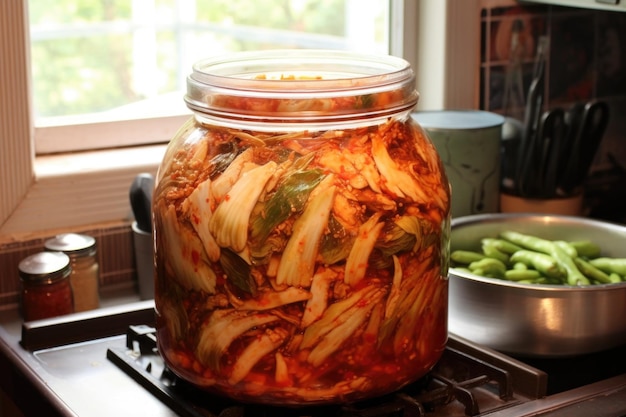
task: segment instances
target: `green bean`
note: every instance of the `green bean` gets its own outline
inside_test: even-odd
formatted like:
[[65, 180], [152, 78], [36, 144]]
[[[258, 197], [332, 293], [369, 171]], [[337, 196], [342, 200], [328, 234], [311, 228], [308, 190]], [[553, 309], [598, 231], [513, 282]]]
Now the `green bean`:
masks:
[[450, 255], [450, 259], [455, 262], [461, 264], [469, 264], [472, 262], [480, 260], [486, 258], [485, 255], [477, 252], [464, 250], [454, 250]]
[[590, 258], [596, 258], [600, 256], [601, 252], [600, 247], [596, 244], [588, 240], [580, 240], [576, 241], [572, 241], [568, 242], [571, 246], [575, 248], [578, 254], [578, 256]]
[[517, 270], [514, 269], [505, 271], [504, 277], [509, 280], [516, 281], [528, 281], [528, 280], [532, 281], [537, 279], [541, 277], [540, 271], [534, 270]]
[[512, 270], [528, 270], [528, 268], [526, 264], [522, 262], [515, 262], [512, 266]]
[[539, 271], [549, 277], [560, 278], [564, 276], [564, 273], [557, 262], [552, 256], [539, 252], [528, 250], [520, 250], [511, 255], [510, 262], [520, 262]]
[[[550, 281], [546, 278], [547, 277], [541, 276], [535, 279], [526, 279], [518, 281], [517, 280], [518, 283], [529, 284], [553, 284], [555, 283]], [[559, 281], [557, 284], [561, 284]]]
[[484, 270], [480, 268], [477, 268], [473, 270], [470, 270], [471, 273], [477, 275], [487, 277], [485, 276], [489, 276], [488, 275]]
[[570, 285], [586, 285], [590, 284], [589, 279], [582, 274], [575, 264], [572, 258], [558, 245], [548, 240], [512, 231], [505, 231], [501, 233], [502, 237], [528, 249], [547, 254], [553, 257], [560, 266], [567, 274], [567, 283]]
[[578, 253], [576, 249], [571, 245], [568, 242], [560, 240], [556, 240], [552, 242], [563, 250], [567, 255], [573, 259], [574, 258], [578, 257]]
[[510, 255], [517, 251], [522, 249], [521, 247], [503, 239], [491, 238], [485, 238], [482, 240], [483, 244], [487, 243], [499, 250], [499, 251]]
[[626, 258], [599, 257], [601, 252], [599, 245], [587, 240], [550, 240], [510, 230], [500, 232], [499, 238], [487, 237], [480, 239], [482, 252], [465, 250], [458, 250], [451, 253], [451, 260], [459, 266], [465, 267], [474, 274], [489, 277], [507, 279], [518, 282], [556, 284], [566, 284], [574, 286], [626, 282]]
[[572, 258], [567, 255], [559, 246], [552, 244], [551, 256], [564, 268], [567, 274], [567, 283], [572, 286], [583, 285], [589, 285], [590, 283], [589, 279], [581, 273], [581, 272], [577, 267]]
[[509, 255], [499, 250], [493, 243], [493, 242], [488, 239], [481, 240], [483, 253], [488, 257], [497, 259], [506, 264], [509, 262]]
[[579, 257], [575, 257], [574, 261], [578, 268], [584, 275], [593, 280], [597, 281], [601, 283], [611, 283], [611, 280], [608, 274], [597, 268], [585, 260]]
[[483, 259], [473, 262], [469, 264], [469, 268], [473, 273], [478, 274], [476, 270], [480, 270], [492, 277], [503, 277], [505, 273], [506, 269], [506, 265], [498, 259], [488, 257]]
[[503, 238], [515, 244], [524, 248], [548, 254], [552, 251], [554, 244], [550, 241], [533, 236], [524, 234], [518, 232], [510, 231], [504, 231], [499, 235]]
[[596, 258], [589, 261], [595, 267], [602, 270], [607, 273], [615, 272], [621, 276], [626, 276], [626, 258], [617, 258], [599, 257], [601, 258]]

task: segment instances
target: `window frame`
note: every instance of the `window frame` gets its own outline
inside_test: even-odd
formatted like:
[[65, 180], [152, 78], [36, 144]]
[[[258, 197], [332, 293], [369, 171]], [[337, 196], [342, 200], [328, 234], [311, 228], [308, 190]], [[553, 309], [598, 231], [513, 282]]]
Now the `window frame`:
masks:
[[[154, 145], [147, 143], [143, 146], [35, 156], [34, 139], [35, 130], [31, 115], [26, 113], [30, 106], [30, 80], [21, 80], [16, 87], [11, 79], [0, 77], [0, 89], [8, 91], [3, 87], [18, 88], [19, 103], [28, 102], [27, 106], [12, 107], [2, 101], [0, 123], [13, 129], [1, 129], [0, 162], [2, 173], [0, 181], [4, 201], [0, 206], [0, 244], [40, 233], [114, 222], [126, 222], [132, 218], [128, 198], [128, 188], [136, 174], [143, 172], [155, 173], [166, 145]], [[421, 95], [417, 109], [476, 108], [479, 70], [480, 22], [480, 0], [390, 0], [391, 14], [390, 27], [395, 29], [390, 37], [391, 54], [405, 57], [416, 71], [417, 87]], [[2, 29], [0, 51], [11, 51], [28, 46], [27, 0], [6, 0], [0, 7], [6, 23], [18, 18], [24, 24]], [[162, 119], [149, 120], [156, 130], [155, 137], [162, 135], [169, 137], [180, 121]], [[8, 73], [29, 72], [28, 54], [18, 55], [18, 59]], [[66, 135], [79, 142], [85, 133], [76, 127], [60, 126], [55, 129], [66, 129]], [[115, 132], [99, 126], [102, 134], [114, 141]], [[467, 19], [472, 13], [476, 19]], [[0, 67], [0, 74], [6, 69]]]

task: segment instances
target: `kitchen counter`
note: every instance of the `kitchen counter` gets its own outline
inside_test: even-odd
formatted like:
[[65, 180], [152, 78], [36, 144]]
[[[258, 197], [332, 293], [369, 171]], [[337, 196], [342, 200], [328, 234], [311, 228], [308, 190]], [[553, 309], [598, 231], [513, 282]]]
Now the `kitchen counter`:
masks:
[[[142, 324], [154, 326], [154, 300], [139, 301], [136, 296], [117, 298], [100, 309], [37, 322], [23, 323], [17, 311], [0, 312], [0, 390], [4, 395], [0, 400], [10, 400], [22, 413], [0, 407], [1, 417], [66, 417], [70, 416], [83, 417], [126, 416], [177, 417], [177, 413], [107, 358], [107, 349], [133, 354], [126, 346], [128, 326]], [[607, 417], [626, 416], [626, 373], [618, 370], [617, 375], [585, 386], [547, 396], [516, 396], [511, 407], [480, 415], [507, 416], [586, 416], [590, 415]], [[455, 336], [457, 350], [464, 346], [463, 352], [485, 364], [496, 359], [496, 368], [508, 369], [520, 384], [527, 378], [513, 359], [502, 355], [495, 357], [490, 350], [464, 341]], [[143, 364], [148, 362], [141, 362], [141, 369], [147, 369]], [[533, 382], [537, 373], [533, 372]]]
[[[0, 388], [4, 393], [25, 416], [81, 416], [98, 417], [147, 415], [157, 417], [177, 416], [169, 408], [147, 391], [138, 389], [138, 384], [107, 359], [106, 352], [109, 347], [126, 347], [125, 328], [130, 324], [120, 322], [120, 333], [95, 340], [74, 343], [62, 346], [29, 350], [22, 347], [22, 319], [16, 311], [0, 312]], [[96, 318], [101, 314], [108, 316], [118, 314], [127, 317], [126, 312], [135, 310], [144, 311], [154, 305], [152, 300], [139, 302], [135, 297], [121, 297], [98, 310], [70, 315]], [[94, 328], [101, 327], [94, 320]], [[113, 329], [104, 329], [110, 333]], [[36, 338], [32, 343], [38, 343]]]

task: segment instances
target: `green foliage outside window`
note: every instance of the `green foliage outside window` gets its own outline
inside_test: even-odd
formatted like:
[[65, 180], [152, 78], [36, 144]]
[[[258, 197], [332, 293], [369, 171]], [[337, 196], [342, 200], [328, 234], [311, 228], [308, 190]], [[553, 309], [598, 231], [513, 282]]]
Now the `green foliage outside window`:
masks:
[[[39, 117], [51, 117], [104, 111], [148, 98], [146, 92], [136, 87], [141, 68], [152, 68], [152, 72], [144, 74], [154, 88], [153, 94], [161, 94], [184, 89], [184, 78], [191, 69], [189, 63], [216, 54], [233, 51], [276, 48], [315, 47], [316, 43], [303, 43], [307, 33], [321, 45], [338, 45], [346, 31], [346, 0], [177, 0], [60, 0], [51, 8], [49, 0], [29, 0], [31, 32], [31, 55], [35, 114]], [[137, 42], [137, 32], [147, 27], [152, 35], [154, 50], [148, 66], [142, 56], [142, 44]], [[148, 4], [155, 17], [144, 23], [144, 16], [137, 15]], [[191, 5], [192, 10], [182, 9]]]

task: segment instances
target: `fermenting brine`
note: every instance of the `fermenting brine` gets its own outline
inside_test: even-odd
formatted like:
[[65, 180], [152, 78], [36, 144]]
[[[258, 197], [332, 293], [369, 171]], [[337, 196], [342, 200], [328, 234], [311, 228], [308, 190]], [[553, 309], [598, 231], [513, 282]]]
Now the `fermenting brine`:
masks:
[[206, 390], [247, 402], [289, 405], [327, 404], [359, 400], [391, 392], [423, 376], [438, 361], [447, 340], [447, 279], [450, 212], [450, 188], [436, 150], [419, 125], [409, 117], [418, 99], [412, 70], [406, 61], [394, 57], [311, 50], [243, 53], [199, 62], [188, 79], [187, 104], [195, 114], [171, 141], [159, 169], [153, 203], [155, 243], [155, 296], [159, 350], [170, 368], [182, 378]]

